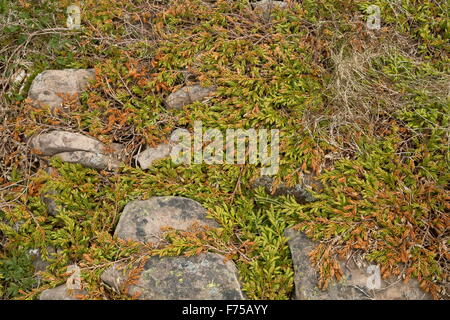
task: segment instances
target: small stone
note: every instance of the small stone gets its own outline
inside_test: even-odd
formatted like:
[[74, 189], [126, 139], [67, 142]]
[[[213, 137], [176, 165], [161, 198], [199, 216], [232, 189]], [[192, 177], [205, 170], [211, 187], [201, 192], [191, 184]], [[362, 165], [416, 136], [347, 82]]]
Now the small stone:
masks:
[[177, 230], [186, 230], [194, 224], [215, 228], [219, 225], [213, 220], [206, 217], [207, 211], [197, 202], [188, 198], [169, 196], [164, 197], [153, 197], [147, 200], [136, 200], [127, 204], [124, 209], [117, 226], [115, 233], [119, 238], [126, 240], [132, 240], [144, 242], [156, 242], [160, 240], [162, 235], [161, 228], [166, 227], [170, 227]]
[[180, 109], [184, 106], [195, 102], [204, 100], [206, 98], [211, 95], [215, 92], [215, 87], [210, 87], [206, 88], [199, 85], [195, 85], [191, 86], [186, 86], [174, 92], [169, 95], [166, 101], [168, 108], [173, 109]]
[[[32, 259], [32, 262], [34, 267], [34, 271], [35, 273], [42, 272], [46, 271], [46, 269], [50, 264], [48, 261], [44, 260], [40, 249], [32, 249], [28, 251]], [[47, 247], [47, 251], [50, 256], [54, 256], [57, 252], [55, 248], [51, 246]]]
[[56, 202], [53, 198], [53, 197], [57, 196], [57, 192], [55, 190], [51, 190], [42, 195], [41, 198], [47, 209], [48, 213], [52, 216], [56, 216], [59, 212], [61, 209], [61, 208]]
[[67, 69], [63, 70], [48, 70], [41, 73], [34, 79], [30, 87], [28, 96], [37, 106], [49, 106], [53, 109], [62, 106], [63, 99], [61, 96], [67, 95], [71, 95], [71, 96], [80, 94], [84, 90], [85, 90], [90, 80], [95, 79], [95, 73], [94, 69]]
[[154, 148], [148, 148], [136, 156], [136, 160], [138, 161], [141, 168], [144, 169], [148, 169], [155, 161], [160, 160], [166, 158], [170, 156], [171, 146], [168, 144], [162, 144]]
[[294, 197], [298, 203], [303, 204], [316, 201], [316, 200], [312, 194], [306, 189], [304, 184], [297, 184], [292, 187], [288, 187], [284, 184], [280, 184], [275, 190], [273, 190], [274, 186], [273, 185], [273, 179], [268, 176], [261, 176], [254, 181], [252, 187], [254, 188], [263, 187], [268, 194], [275, 196], [290, 195]]
[[[61, 209], [60, 205], [58, 205], [54, 199], [54, 198], [58, 193], [54, 190], [49, 190], [41, 195], [41, 199], [42, 201], [45, 205], [49, 214], [53, 216], [57, 215]], [[46, 167], [45, 172], [51, 176], [58, 174], [56, 169], [51, 167]]]
[[72, 163], [77, 163], [89, 168], [97, 169], [101, 170], [104, 169], [108, 170], [112, 170], [116, 169], [120, 167], [120, 161], [119, 161], [111, 155], [106, 155], [99, 153], [84, 151], [76, 151], [72, 152], [67, 152], [59, 153], [54, 156], [61, 159], [62, 161]]
[[318, 286], [318, 275], [313, 265], [311, 264], [309, 254], [316, 246], [314, 242], [307, 238], [305, 234], [299, 231], [292, 229], [287, 229], [285, 233], [291, 253], [294, 267], [294, 275], [295, 293], [296, 299], [303, 300], [365, 300], [369, 299], [380, 300], [428, 300], [432, 297], [420, 289], [418, 282], [415, 280], [411, 280], [407, 283], [393, 277], [386, 279], [379, 278], [379, 289], [373, 287], [373, 283], [371, 280], [372, 274], [367, 273], [370, 267], [378, 267], [369, 265], [366, 261], [342, 260], [339, 261], [343, 275], [342, 279], [338, 282], [334, 279], [331, 280], [326, 290], [322, 291]]
[[[132, 284], [127, 287], [127, 293], [131, 296], [137, 296], [139, 300], [238, 300], [245, 299], [240, 287], [237, 274], [237, 269], [232, 261], [225, 262], [225, 257], [212, 253], [204, 253], [197, 256], [185, 257], [186, 256], [170, 257], [151, 257], [147, 260], [136, 284]], [[119, 293], [124, 290], [123, 286], [128, 276], [128, 272], [121, 270], [118, 265], [113, 265], [102, 274], [101, 279]]]
[[284, 185], [279, 186], [274, 194], [274, 196], [286, 195], [290, 195], [294, 197], [297, 202], [301, 204], [312, 202], [316, 200], [308, 190], [304, 188], [305, 187], [300, 184], [296, 184], [295, 186], [291, 187], [287, 187]]
[[81, 300], [79, 296], [86, 296], [89, 294], [84, 290], [69, 290], [66, 285], [66, 284], [59, 286], [52, 289], [48, 289], [43, 291], [40, 296], [38, 300]]
[[125, 268], [119, 264], [114, 263], [111, 267], [110, 267], [103, 272], [101, 276], [101, 280], [115, 291], [118, 293], [122, 292], [124, 284], [127, 279], [129, 275], [129, 274]]
[[273, 179], [271, 177], [264, 175], [260, 177], [259, 177], [253, 182], [252, 187], [254, 189], [261, 187], [265, 188], [264, 189], [267, 193], [271, 193], [273, 183]]
[[252, 4], [255, 11], [262, 14], [263, 19], [269, 19], [274, 10], [281, 9], [283, 9], [287, 7], [287, 3], [283, 1], [263, 0], [262, 1], [254, 2]]
[[98, 153], [103, 153], [106, 149], [106, 145], [99, 141], [91, 137], [78, 133], [57, 130], [39, 134], [30, 138], [30, 145], [38, 154], [45, 156], [52, 156], [59, 153], [78, 151], [86, 151]]
[[266, 0], [262, 0], [254, 3], [252, 3], [254, 10], [259, 11], [263, 13], [265, 17], [267, 17], [271, 14], [274, 9], [282, 9], [287, 7], [287, 3], [283, 1]]
[[72, 290], [81, 290], [82, 286], [81, 285], [81, 270], [77, 264], [72, 264], [67, 267], [67, 271], [70, 275], [66, 282], [66, 285], [67, 289]]

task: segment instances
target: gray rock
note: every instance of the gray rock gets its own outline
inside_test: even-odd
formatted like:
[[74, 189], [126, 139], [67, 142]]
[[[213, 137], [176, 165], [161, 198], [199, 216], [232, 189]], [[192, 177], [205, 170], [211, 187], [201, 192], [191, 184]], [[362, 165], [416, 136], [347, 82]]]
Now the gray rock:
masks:
[[379, 287], [373, 288], [370, 281], [371, 274], [367, 273], [369, 265], [366, 261], [345, 260], [339, 260], [341, 268], [344, 273], [342, 279], [338, 282], [334, 279], [330, 282], [327, 289], [323, 291], [318, 288], [318, 276], [313, 265], [310, 263], [309, 252], [315, 248], [316, 244], [305, 236], [302, 232], [291, 229], [287, 229], [285, 232], [291, 252], [295, 273], [294, 278], [296, 299], [303, 300], [363, 300], [367, 299], [382, 300], [426, 300], [431, 299], [431, 296], [421, 290], [417, 281], [411, 279], [407, 284], [393, 277], [386, 280], [380, 279]]
[[85, 151], [99, 153], [105, 153], [106, 145], [99, 141], [91, 137], [78, 133], [57, 130], [52, 132], [43, 133], [33, 136], [30, 140], [30, 147], [34, 149], [38, 154], [46, 156], [52, 156], [59, 153], [78, 151]]
[[[33, 276], [37, 282], [37, 286], [39, 287], [42, 281], [41, 272], [46, 272], [48, 267], [51, 263], [44, 257], [42, 249], [32, 249], [28, 251], [31, 258], [34, 269], [34, 274]], [[59, 254], [61, 250], [54, 247], [48, 246], [46, 249], [48, 256], [48, 258], [52, 259], [56, 259]]]
[[206, 88], [199, 85], [195, 85], [191, 86], [186, 86], [182, 88], [177, 91], [170, 94], [166, 100], [166, 103], [169, 109], [180, 109], [184, 106], [195, 102], [204, 100], [206, 98], [211, 95], [215, 92], [215, 88], [213, 87]]
[[144, 242], [155, 242], [159, 241], [162, 235], [161, 230], [162, 227], [170, 227], [177, 230], [186, 230], [194, 224], [198, 224], [199, 226], [218, 227], [218, 224], [214, 220], [206, 218], [207, 211], [196, 201], [187, 198], [179, 197], [167, 196], [165, 197], [154, 197], [147, 200], [138, 200], [128, 203], [125, 207], [116, 228], [115, 233], [119, 238]]
[[[0, 250], [2, 250], [4, 245], [6, 244], [7, 239], [6, 237], [0, 229]], [[4, 213], [0, 210], [0, 222], [4, 223], [4, 222], [2, 218]]]
[[115, 263], [113, 265], [104, 271], [101, 275], [101, 280], [106, 284], [112, 289], [118, 293], [123, 292], [125, 283], [129, 276], [129, 269], [126, 269], [123, 264]]
[[48, 289], [43, 291], [40, 296], [38, 300], [82, 300], [77, 296], [87, 296], [88, 293], [84, 290], [69, 290], [66, 285], [66, 284], [59, 286], [52, 289]]
[[[126, 289], [130, 296], [136, 296], [141, 300], [240, 300], [245, 298], [241, 290], [237, 275], [237, 271], [233, 262], [229, 261], [225, 262], [225, 257], [212, 253], [205, 253], [197, 256], [187, 257], [183, 256], [175, 257], [150, 257], [145, 264], [143, 271], [140, 275], [137, 283], [129, 285]], [[120, 270], [120, 266], [114, 265], [104, 272], [101, 277], [104, 282], [119, 292], [123, 290], [123, 286], [128, 276], [126, 271]]]
[[254, 10], [258, 12], [259, 11], [263, 13], [265, 17], [268, 17], [274, 9], [282, 9], [287, 7], [287, 3], [283, 1], [265, 0], [264, 0], [252, 3]]
[[286, 195], [290, 195], [294, 197], [298, 203], [305, 203], [312, 202], [316, 200], [312, 195], [303, 185], [299, 184], [296, 185], [292, 187], [288, 187], [284, 185], [279, 186], [275, 192], [274, 194], [275, 196]]
[[[101, 276], [102, 281], [118, 292], [126, 292], [131, 296], [137, 296], [140, 300], [203, 299], [245, 299], [240, 287], [235, 264], [230, 261], [225, 262], [225, 257], [211, 253], [205, 253], [197, 256], [161, 257], [149, 257], [136, 281], [124, 287], [129, 276], [129, 271], [119, 264], [115, 264], [106, 270]], [[121, 239], [145, 242], [156, 242], [162, 237], [161, 227], [169, 227], [179, 230], [187, 230], [191, 225], [195, 224], [199, 226], [218, 227], [217, 223], [213, 220], [206, 218], [206, 210], [197, 202], [187, 198], [167, 196], [169, 197], [155, 197], [142, 201], [133, 201], [126, 205], [118, 223], [115, 233]]]
[[254, 182], [253, 181], [252, 188], [257, 189], [255, 188], [263, 187], [264, 189], [267, 193], [271, 193], [272, 190], [273, 180], [270, 176], [262, 175], [264, 176], [258, 177]]
[[316, 200], [312, 194], [306, 189], [306, 185], [302, 184], [298, 184], [292, 187], [288, 187], [284, 184], [280, 184], [274, 191], [273, 180], [270, 176], [261, 176], [254, 181], [252, 187], [255, 188], [262, 187], [265, 189], [266, 193], [270, 194], [274, 196], [289, 195], [293, 196], [297, 202], [302, 204], [312, 202]]
[[[49, 190], [41, 195], [41, 199], [42, 201], [45, 205], [49, 214], [53, 216], [56, 216], [59, 212], [61, 208], [60, 205], [58, 205], [54, 199], [54, 198], [58, 193], [54, 190]], [[47, 167], [45, 170], [46, 173], [52, 176], [53, 175], [57, 174], [57, 170], [56, 169], [51, 167]]]
[[58, 130], [40, 134], [33, 136], [29, 142], [30, 146], [38, 155], [47, 156], [56, 156], [64, 161], [74, 163], [78, 163], [90, 168], [111, 170], [116, 169], [120, 166], [119, 156], [117, 153], [120, 148], [115, 144], [109, 148], [101, 142], [93, 138], [77, 133], [62, 131]]
[[60, 158], [63, 162], [77, 163], [89, 168], [99, 169], [99, 170], [103, 169], [112, 170], [116, 169], [120, 167], [120, 161], [112, 155], [106, 155], [99, 153], [84, 151], [74, 151], [72, 152], [66, 152], [60, 153], [54, 156]]
[[[44, 260], [40, 249], [33, 249], [28, 251], [32, 259], [32, 261], [34, 268], [34, 272], [36, 273], [46, 271], [47, 267], [51, 264], [48, 261]], [[49, 256], [53, 257], [55, 256], [57, 252], [55, 248], [50, 246], [46, 248], [49, 255]]]
[[154, 148], [148, 148], [136, 156], [136, 160], [138, 161], [141, 168], [144, 169], [148, 169], [155, 161], [160, 160], [166, 158], [170, 156], [171, 146], [168, 144], [162, 144]]
[[49, 214], [53, 216], [57, 215], [61, 209], [61, 207], [55, 202], [54, 197], [58, 194], [55, 190], [51, 190], [47, 192], [43, 194], [42, 194], [41, 198], [46, 207]]
[[68, 95], [77, 95], [83, 91], [87, 86], [89, 81], [95, 79], [95, 73], [94, 69], [66, 69], [64, 70], [48, 70], [41, 73], [34, 79], [30, 87], [28, 97], [33, 100], [34, 104], [41, 106], [49, 106], [52, 108], [56, 108], [61, 106], [63, 99], [61, 96]]

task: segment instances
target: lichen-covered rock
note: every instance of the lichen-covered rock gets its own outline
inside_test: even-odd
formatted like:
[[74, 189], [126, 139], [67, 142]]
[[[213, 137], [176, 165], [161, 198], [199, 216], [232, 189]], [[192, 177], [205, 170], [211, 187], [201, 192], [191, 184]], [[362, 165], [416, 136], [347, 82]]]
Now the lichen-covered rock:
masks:
[[334, 279], [330, 281], [327, 289], [323, 291], [318, 287], [318, 276], [313, 265], [310, 263], [309, 252], [315, 248], [316, 244], [305, 236], [302, 232], [291, 229], [287, 229], [285, 232], [291, 252], [295, 273], [294, 278], [296, 299], [303, 300], [363, 300], [367, 299], [384, 300], [424, 300], [431, 299], [430, 295], [422, 291], [419, 286], [417, 281], [411, 280], [407, 283], [392, 277], [386, 280], [382, 279], [378, 276], [378, 286], [373, 285], [374, 274], [369, 272], [371, 266], [366, 261], [342, 260], [340, 262], [341, 269], [344, 273], [342, 279], [338, 282]]
[[215, 91], [215, 87], [202, 87], [199, 85], [194, 85], [190, 86], [186, 86], [172, 93], [167, 97], [166, 102], [168, 108], [175, 109], [180, 109], [184, 106], [198, 101], [201, 101], [213, 94]]
[[170, 156], [171, 147], [170, 144], [162, 144], [154, 148], [148, 148], [136, 156], [136, 160], [138, 161], [139, 165], [142, 169], [148, 169], [155, 161], [160, 160], [166, 158]]
[[116, 169], [120, 167], [120, 161], [112, 155], [107, 155], [99, 153], [84, 151], [74, 151], [72, 152], [64, 152], [56, 154], [55, 157], [60, 158], [63, 162], [77, 163], [89, 168], [99, 169], [99, 170], [103, 169], [112, 170]]
[[46, 156], [52, 156], [59, 153], [78, 151], [86, 151], [99, 153], [103, 153], [106, 149], [106, 145], [99, 141], [91, 137], [78, 133], [57, 130], [54, 131], [43, 133], [33, 136], [30, 140], [30, 147], [34, 149], [38, 154]]
[[252, 187], [254, 188], [263, 187], [267, 193], [273, 195], [273, 196], [290, 195], [294, 197], [298, 203], [304, 204], [305, 203], [312, 202], [316, 200], [309, 190], [306, 189], [305, 185], [301, 184], [296, 185], [288, 188], [285, 184], [281, 184], [275, 188], [273, 185], [273, 179], [268, 176], [261, 176], [254, 181]]
[[38, 299], [43, 300], [81, 300], [80, 298], [83, 296], [87, 296], [88, 293], [84, 290], [71, 290], [67, 288], [66, 284], [59, 286], [52, 289], [48, 289], [43, 291]]
[[186, 230], [195, 223], [199, 226], [218, 227], [218, 224], [213, 220], [206, 217], [207, 211], [197, 202], [188, 198], [167, 196], [165, 197], [154, 197], [147, 200], [138, 200], [128, 203], [125, 207], [116, 228], [115, 233], [119, 238], [144, 242], [156, 242], [160, 240], [162, 227], [170, 227], [177, 230]]
[[[129, 269], [124, 269], [122, 265], [116, 264], [105, 270], [101, 277], [102, 281], [118, 292], [124, 292], [125, 289], [128, 294], [142, 300], [198, 299], [227, 300], [244, 299], [238, 279], [236, 267], [232, 261], [226, 261], [225, 257], [211, 253], [204, 253], [197, 256], [161, 257], [149, 257], [144, 266], [143, 271], [139, 274], [137, 282], [130, 284], [125, 288], [129, 274]], [[219, 227], [214, 220], [206, 218], [206, 210], [197, 202], [188, 198], [167, 196], [169, 197], [155, 197], [142, 201], [132, 201], [126, 205], [118, 223], [115, 233], [121, 239], [145, 242], [156, 242], [160, 240], [162, 227], [169, 227], [179, 230], [186, 230], [193, 225], [209, 227]]]
[[83, 91], [87, 86], [90, 80], [95, 79], [95, 73], [94, 69], [66, 69], [64, 70], [48, 70], [41, 73], [34, 79], [30, 87], [28, 96], [36, 105], [43, 106], [49, 106], [52, 108], [60, 107], [63, 101], [63, 96], [68, 95], [77, 95]]
[[[237, 271], [233, 262], [229, 261], [225, 261], [225, 257], [212, 253], [205, 253], [197, 256], [185, 257], [186, 256], [172, 257], [150, 257], [145, 264], [143, 270], [135, 284], [130, 285], [126, 288], [129, 296], [136, 296], [141, 300], [237, 300], [244, 299], [237, 276]], [[115, 290], [119, 292], [123, 290], [123, 286], [128, 276], [128, 272], [120, 269], [119, 265], [114, 265], [105, 271], [101, 277], [103, 281]]]

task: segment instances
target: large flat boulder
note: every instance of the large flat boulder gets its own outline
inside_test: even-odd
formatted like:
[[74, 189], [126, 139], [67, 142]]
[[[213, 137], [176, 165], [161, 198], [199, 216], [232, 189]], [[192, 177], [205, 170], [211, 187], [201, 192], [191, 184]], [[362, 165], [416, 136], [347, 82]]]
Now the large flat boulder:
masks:
[[329, 284], [326, 290], [319, 289], [318, 284], [318, 275], [314, 267], [310, 262], [309, 253], [315, 248], [317, 244], [307, 238], [305, 234], [299, 231], [292, 229], [287, 229], [285, 232], [291, 252], [294, 268], [295, 298], [301, 300], [365, 300], [369, 299], [374, 300], [426, 300], [431, 299], [430, 295], [421, 290], [417, 281], [411, 279], [407, 284], [399, 279], [392, 277], [388, 279], [384, 279], [377, 277], [373, 271], [380, 268], [379, 266], [371, 265], [366, 261], [344, 260], [339, 260], [341, 269], [344, 273], [342, 279], [338, 282], [333, 279]]
[[[142, 300], [152, 300], [156, 299], [167, 300], [181, 300], [185, 299], [204, 300], [229, 300], [244, 299], [238, 279], [237, 269], [232, 261], [226, 261], [226, 257], [213, 253], [203, 253], [196, 256], [159, 257], [155, 256], [149, 257], [136, 281], [128, 281], [130, 274], [130, 268], [125, 268], [123, 264], [115, 263], [102, 274], [101, 278], [103, 282], [117, 292], [125, 292], [129, 295]], [[142, 201], [133, 201], [126, 205], [118, 223], [115, 233], [121, 239], [155, 243], [161, 239], [163, 226], [179, 230], [186, 230], [193, 225], [208, 227], [219, 227], [214, 220], [206, 218], [206, 210], [196, 201], [184, 197], [168, 196], [166, 197], [155, 197]]]
[[168, 227], [178, 230], [186, 230], [193, 225], [204, 226], [214, 228], [219, 225], [213, 220], [206, 217], [207, 211], [197, 202], [191, 199], [181, 197], [167, 196], [165, 197], [154, 197], [147, 200], [136, 200], [127, 204], [124, 209], [116, 228], [115, 233], [119, 238], [144, 242], [155, 242], [159, 241], [162, 235], [161, 228]]
[[37, 75], [30, 87], [28, 96], [33, 102], [35, 104], [39, 106], [49, 106], [52, 108], [57, 108], [61, 106], [63, 101], [64, 96], [69, 95], [71, 96], [78, 95], [84, 90], [85, 90], [90, 80], [95, 79], [95, 73], [94, 69], [66, 69], [64, 70], [47, 70]]
[[[225, 257], [212, 253], [205, 253], [197, 256], [187, 257], [183, 256], [173, 257], [150, 257], [144, 266], [144, 268], [137, 282], [127, 286], [126, 291], [130, 296], [134, 296], [141, 300], [237, 300], [244, 299], [244, 295], [241, 291], [236, 268], [233, 262], [229, 261], [225, 261]], [[103, 281], [115, 290], [122, 293], [125, 290], [124, 285], [129, 275], [127, 271], [121, 270], [119, 265], [114, 265], [103, 273], [101, 277]]]

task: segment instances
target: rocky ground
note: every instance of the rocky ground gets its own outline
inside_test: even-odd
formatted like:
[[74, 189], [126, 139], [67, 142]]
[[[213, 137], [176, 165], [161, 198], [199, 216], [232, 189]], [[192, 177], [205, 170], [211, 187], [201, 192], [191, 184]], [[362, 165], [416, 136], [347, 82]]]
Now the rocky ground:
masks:
[[[118, 292], [124, 292], [134, 298], [153, 300], [157, 299], [224, 300], [246, 299], [240, 287], [238, 270], [232, 261], [222, 255], [210, 253], [202, 253], [189, 257], [162, 257], [148, 256], [131, 283], [128, 279], [132, 276], [126, 265], [114, 264], [102, 273], [101, 279], [106, 286]], [[350, 258], [340, 262], [344, 271], [342, 279], [332, 284], [324, 291], [318, 288], [318, 275], [309, 260], [309, 254], [314, 248], [315, 244], [302, 233], [293, 229], [286, 229], [285, 233], [291, 252], [295, 274], [295, 299], [334, 300], [354, 300], [375, 299], [392, 300], [409, 299], [416, 300], [431, 299], [430, 295], [420, 289], [416, 281], [411, 281], [407, 284], [394, 279], [383, 280], [379, 288], [374, 289], [370, 286], [368, 265], [365, 261], [357, 263]], [[163, 241], [163, 229], [168, 228], [185, 231], [192, 227], [219, 228], [217, 222], [207, 218], [207, 210], [197, 202], [187, 198], [177, 197], [154, 197], [147, 200], [136, 200], [127, 204], [122, 212], [114, 233], [119, 239], [136, 241], [149, 244]], [[76, 133], [60, 131], [53, 131], [33, 136], [29, 142], [30, 146], [38, 155], [57, 157], [66, 162], [77, 163], [90, 168], [101, 170], [112, 170], [120, 168], [120, 146], [107, 146], [94, 138]], [[53, 108], [60, 107], [62, 103], [61, 95], [72, 94], [79, 95], [82, 91], [95, 76], [92, 70], [74, 69], [45, 71], [36, 77], [30, 87], [29, 96], [37, 106], [47, 105]], [[205, 98], [213, 91], [199, 86], [187, 86], [169, 95], [166, 102], [169, 108], [180, 108]], [[80, 288], [63, 285], [43, 291], [40, 296], [40, 300], [67, 300], [82, 299], [88, 293]], [[147, 149], [136, 156], [142, 169], [148, 169], [154, 161], [170, 157], [170, 148], [155, 147]], [[299, 185], [289, 188], [280, 185], [274, 195], [291, 195], [299, 202], [314, 202], [314, 197]], [[56, 193], [52, 190], [43, 197], [49, 213], [57, 216], [60, 209], [51, 198]], [[264, 187], [267, 193], [271, 193], [272, 178], [264, 176], [255, 181], [253, 188]]]

